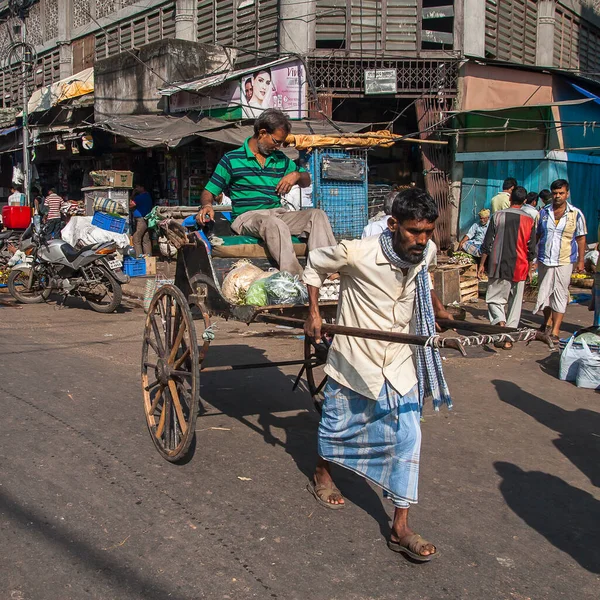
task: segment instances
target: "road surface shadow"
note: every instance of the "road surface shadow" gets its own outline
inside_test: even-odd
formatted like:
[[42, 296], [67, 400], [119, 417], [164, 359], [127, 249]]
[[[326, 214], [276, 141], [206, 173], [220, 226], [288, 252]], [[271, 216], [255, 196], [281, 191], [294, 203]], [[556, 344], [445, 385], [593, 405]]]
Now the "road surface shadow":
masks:
[[[227, 372], [221, 372], [201, 374], [201, 396], [214, 407], [228, 416], [237, 420], [262, 435], [267, 444], [282, 446], [308, 480], [312, 478], [317, 458], [317, 432], [319, 416], [313, 407], [312, 401], [304, 385], [293, 393], [292, 388], [296, 376], [287, 376], [277, 368], [237, 371], [235, 379], [237, 388], [228, 387], [230, 379]], [[389, 517], [377, 492], [361, 477], [334, 464], [333, 476], [341, 492], [348, 500], [362, 509], [377, 521], [384, 536], [389, 534]], [[211, 346], [204, 366], [251, 363], [263, 363], [268, 361], [262, 349], [241, 345]], [[276, 428], [285, 430], [285, 441], [281, 442], [272, 432]], [[304, 410], [296, 415], [282, 416], [275, 413]], [[258, 426], [245, 417], [256, 414]], [[301, 357], [302, 345], [299, 341], [297, 357]]]
[[525, 523], [547, 539], [555, 547], [568, 554], [583, 568], [593, 573], [600, 574], [600, 548], [597, 543], [600, 538], [600, 502], [589, 493], [572, 486], [558, 477], [539, 471], [525, 471], [513, 464], [505, 462], [495, 462], [494, 466], [502, 479], [499, 488], [509, 506]]
[[[59, 555], [64, 555], [64, 560], [72, 560], [76, 557], [82, 570], [88, 570], [92, 578], [102, 576], [115, 594], [114, 598], [144, 598], [144, 600], [163, 600], [167, 598], [175, 600], [187, 600], [187, 596], [180, 595], [174, 587], [164, 587], [156, 579], [143, 577], [137, 572], [137, 567], [126, 565], [121, 557], [112, 557], [107, 553], [78, 538], [75, 532], [71, 531], [57, 523], [55, 519], [50, 519], [32, 509], [23, 507], [14, 499], [0, 491], [0, 514], [18, 528], [39, 535], [40, 543], [49, 543], [53, 545], [58, 563], [62, 562]], [[35, 554], [29, 554], [28, 559], [34, 569]]]
[[500, 400], [517, 408], [529, 415], [543, 425], [558, 433], [559, 437], [552, 441], [556, 448], [576, 466], [582, 473], [588, 477], [594, 486], [600, 487], [600, 436], [600, 413], [593, 410], [581, 409], [570, 411], [527, 392], [512, 382], [501, 380], [492, 380]]

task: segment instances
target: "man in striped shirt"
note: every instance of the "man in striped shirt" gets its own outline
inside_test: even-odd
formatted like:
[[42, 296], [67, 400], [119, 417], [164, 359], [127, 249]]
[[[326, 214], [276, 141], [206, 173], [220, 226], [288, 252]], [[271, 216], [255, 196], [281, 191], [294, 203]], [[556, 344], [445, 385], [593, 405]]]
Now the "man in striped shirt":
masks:
[[62, 228], [61, 208], [69, 204], [62, 199], [62, 197], [57, 194], [55, 188], [50, 188], [47, 196], [44, 202], [44, 206], [47, 210], [46, 217], [45, 232], [48, 239], [58, 237]]
[[557, 341], [560, 332], [560, 328], [569, 300], [569, 293], [568, 289], [572, 272], [584, 272], [585, 241], [587, 232], [585, 219], [583, 213], [568, 202], [569, 194], [569, 183], [562, 178], [551, 183], [552, 203], [541, 209], [537, 229], [538, 251], [538, 296], [534, 314], [543, 309], [544, 318], [543, 329], [551, 328], [551, 336]]
[[326, 214], [317, 208], [297, 211], [288, 211], [281, 206], [281, 196], [286, 195], [295, 184], [303, 188], [310, 186], [310, 175], [303, 169], [298, 169], [294, 163], [278, 149], [282, 146], [291, 130], [290, 121], [284, 113], [275, 109], [268, 109], [254, 122], [254, 136], [246, 140], [242, 147], [229, 152], [221, 159], [201, 196], [201, 208], [195, 220], [202, 226], [208, 220], [214, 220], [213, 202], [218, 195], [224, 192], [231, 197], [233, 218], [231, 228], [236, 234], [253, 236], [263, 239], [270, 253], [277, 262], [281, 270], [300, 276], [303, 270], [294, 253], [291, 236], [308, 237], [308, 250], [335, 245], [336, 241]]

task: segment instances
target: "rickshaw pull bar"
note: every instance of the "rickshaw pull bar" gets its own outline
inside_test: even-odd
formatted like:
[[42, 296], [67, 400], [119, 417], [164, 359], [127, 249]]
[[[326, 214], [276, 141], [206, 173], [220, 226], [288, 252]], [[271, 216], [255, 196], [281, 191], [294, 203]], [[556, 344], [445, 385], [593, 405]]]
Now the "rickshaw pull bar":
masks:
[[201, 372], [204, 373], [228, 371], [253, 369], [258, 368], [280, 367], [287, 366], [295, 366], [299, 365], [308, 366], [317, 366], [319, 361], [295, 360], [290, 361], [269, 362], [244, 364], [236, 365], [227, 365], [208, 367], [201, 367]]
[[[345, 335], [355, 337], [390, 342], [422, 346], [433, 345], [434, 339], [424, 336], [394, 332], [386, 332], [360, 328], [323, 323], [321, 329], [324, 333]], [[275, 324], [279, 324], [297, 328], [303, 328], [305, 322], [301, 319], [263, 313], [256, 315], [256, 320]], [[443, 340], [443, 346], [457, 350], [466, 357], [466, 352], [460, 340], [456, 338], [448, 338]]]

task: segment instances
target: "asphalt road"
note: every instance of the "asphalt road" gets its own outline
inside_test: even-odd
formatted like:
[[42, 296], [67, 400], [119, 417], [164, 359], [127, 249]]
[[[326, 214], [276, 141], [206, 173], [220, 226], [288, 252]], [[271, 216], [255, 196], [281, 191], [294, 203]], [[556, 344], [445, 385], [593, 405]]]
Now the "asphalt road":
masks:
[[[387, 549], [385, 542], [392, 507], [382, 502], [380, 492], [357, 477], [337, 470], [337, 482], [349, 502], [345, 511], [327, 511], [304, 490], [315, 459], [317, 416], [305, 391], [291, 392], [294, 371], [277, 369], [210, 374], [202, 377], [202, 394], [207, 412], [198, 419], [196, 453], [186, 465], [176, 466], [163, 461], [155, 451], [144, 422], [139, 379], [139, 357], [144, 316], [140, 308], [105, 317], [79, 307], [58, 311], [44, 304], [17, 309], [0, 305], [0, 402], [2, 418], [0, 441], [0, 598], [10, 600], [131, 599], [162, 600], [274, 598], [306, 600], [391, 599], [596, 599], [600, 589], [600, 399], [598, 394], [556, 380], [557, 356], [535, 344], [505, 353], [472, 351], [470, 361], [450, 354], [444, 364], [456, 406], [452, 413], [425, 411], [419, 505], [411, 510], [413, 527], [438, 546], [440, 557], [429, 565], [413, 565]], [[295, 333], [271, 327], [221, 323], [207, 360], [213, 364], [298, 357], [302, 346]], [[588, 312], [570, 307], [567, 328], [590, 321]]]

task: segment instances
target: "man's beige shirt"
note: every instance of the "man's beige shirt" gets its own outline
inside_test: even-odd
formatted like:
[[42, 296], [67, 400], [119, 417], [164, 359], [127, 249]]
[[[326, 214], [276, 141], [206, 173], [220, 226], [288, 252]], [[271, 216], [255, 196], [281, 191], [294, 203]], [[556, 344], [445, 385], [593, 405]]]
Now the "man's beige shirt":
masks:
[[[436, 248], [433, 242], [429, 243], [426, 256], [422, 262], [409, 269], [406, 276], [388, 261], [381, 248], [378, 235], [360, 240], [344, 241], [337, 246], [315, 249], [309, 253], [307, 266], [304, 272], [304, 283], [320, 288], [327, 275], [340, 272], [340, 301], [338, 307], [336, 324], [381, 331], [408, 333], [413, 315], [417, 274], [422, 268], [426, 268], [435, 260]], [[411, 349], [408, 345], [336, 335], [329, 352], [325, 372], [339, 383], [373, 400], [377, 400], [386, 378], [401, 395], [407, 394], [417, 382]]]
[[492, 198], [491, 203], [491, 215], [498, 211], [506, 209], [510, 207], [510, 193], [503, 191], [498, 194]]

